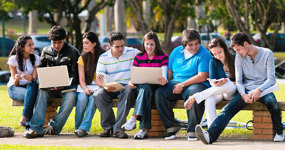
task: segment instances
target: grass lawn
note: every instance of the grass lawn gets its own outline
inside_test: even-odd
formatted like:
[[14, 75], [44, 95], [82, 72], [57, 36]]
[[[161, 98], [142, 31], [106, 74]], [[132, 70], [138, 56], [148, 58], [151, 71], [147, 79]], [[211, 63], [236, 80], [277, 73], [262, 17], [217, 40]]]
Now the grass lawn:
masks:
[[[0, 86], [0, 96], [1, 94], [0, 103], [0, 125], [3, 126], [7, 126], [11, 127], [15, 129], [15, 132], [24, 132], [24, 128], [18, 125], [19, 120], [21, 116], [21, 114], [23, 107], [12, 107], [11, 104], [11, 100], [8, 95], [7, 88], [6, 86]], [[90, 131], [91, 134], [100, 134], [103, 130], [100, 125], [100, 112], [97, 110], [93, 119], [92, 124]], [[74, 108], [65, 125], [62, 132], [67, 133], [71, 133], [75, 130], [74, 125], [75, 108]], [[241, 111], [231, 120], [241, 122], [246, 122], [252, 119], [252, 111]], [[250, 135], [251, 131], [244, 129], [229, 129], [224, 132], [222, 136], [228, 136], [243, 135], [247, 134]], [[284, 100], [285, 95], [284, 90], [285, 92], [285, 84], [279, 84], [279, 90], [275, 92], [276, 96], [278, 100]], [[184, 109], [175, 109], [175, 117], [186, 121], [187, 117]], [[136, 130], [132, 131], [128, 131], [129, 134], [134, 134], [138, 131], [138, 127]], [[133, 111], [133, 109], [131, 109], [128, 118], [130, 117]], [[180, 134], [186, 134], [185, 130]], [[283, 122], [285, 118], [283, 116]], [[116, 113], [116, 108], [115, 111]]]

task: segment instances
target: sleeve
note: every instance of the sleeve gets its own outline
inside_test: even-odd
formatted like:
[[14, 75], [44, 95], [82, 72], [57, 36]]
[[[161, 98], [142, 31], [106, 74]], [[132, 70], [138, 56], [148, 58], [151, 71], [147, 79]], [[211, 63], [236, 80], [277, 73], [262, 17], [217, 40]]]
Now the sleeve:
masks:
[[168, 70], [167, 66], [162, 66], [162, 77], [164, 77], [167, 81], [167, 76]]
[[42, 52], [41, 54], [40, 61], [40, 67], [47, 67], [47, 62], [45, 56], [46, 58], [45, 53], [45, 52], [48, 47], [45, 47]]
[[247, 93], [245, 93], [245, 88], [243, 82], [243, 70], [241, 62], [241, 56], [237, 55], [235, 61], [235, 67], [236, 83], [237, 89], [241, 96]]
[[17, 63], [15, 55], [13, 55], [10, 57], [9, 58], [7, 62], [8, 65], [11, 65], [15, 67], [17, 66]]
[[170, 53], [168, 64], [168, 69], [172, 71], [173, 73], [173, 68], [172, 67], [175, 55], [174, 52], [175, 54], [175, 48], [171, 54]]
[[84, 67], [84, 62], [82, 56], [79, 56], [77, 63], [82, 66]]
[[213, 57], [210, 61], [209, 68], [209, 78], [212, 79], [216, 79], [216, 73], [217, 75], [216, 71], [216, 67]]
[[36, 55], [35, 56], [35, 60], [36, 58], [35, 62], [35, 66], [40, 66], [40, 57]]
[[162, 63], [161, 61], [162, 65], [163, 66], [168, 66], [169, 59], [168, 58], [167, 54], [164, 54], [163, 58], [162, 59]]
[[106, 69], [104, 65], [103, 57], [99, 57], [98, 63], [97, 64], [96, 73], [105, 73], [106, 74], [107, 73]]
[[200, 61], [198, 65], [198, 72], [207, 72], [208, 74], [209, 70], [209, 63], [211, 58], [211, 54], [209, 53], [204, 54], [202, 57], [201, 57], [199, 61]]
[[263, 91], [268, 88], [275, 84], [276, 82], [275, 76], [275, 72], [274, 57], [272, 51], [269, 51], [267, 60], [266, 60], [267, 62], [266, 63], [267, 67], [266, 65], [267, 69], [267, 79], [263, 84], [258, 87], [261, 91]]
[[72, 57], [71, 64], [72, 62], [71, 67], [71, 72], [70, 77], [74, 78], [73, 79], [71, 84], [73, 85], [77, 85], [78, 83], [79, 76], [78, 75], [78, 67], [77, 62], [79, 55], [79, 53], [76, 49], [76, 53], [75, 51]]
[[133, 62], [133, 66], [138, 67], [139, 67], [139, 65], [137, 55], [136, 55]]

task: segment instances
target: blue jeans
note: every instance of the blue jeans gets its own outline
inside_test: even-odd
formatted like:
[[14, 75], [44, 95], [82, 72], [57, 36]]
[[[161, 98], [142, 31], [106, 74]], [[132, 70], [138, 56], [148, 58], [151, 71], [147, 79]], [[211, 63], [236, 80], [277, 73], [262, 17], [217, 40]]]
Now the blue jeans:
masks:
[[33, 111], [37, 95], [38, 91], [38, 84], [34, 81], [31, 82], [25, 86], [16, 86], [12, 85], [12, 86], [8, 88], [8, 92], [9, 96], [11, 99], [20, 100], [24, 100], [24, 105], [22, 115], [26, 117], [26, 125], [28, 125], [33, 115]]
[[[40, 89], [37, 97], [36, 104], [33, 117], [32, 116], [31, 123], [31, 129], [43, 134], [43, 130], [42, 126], [44, 125], [45, 121], [45, 116], [47, 104], [52, 98], [61, 97], [62, 97], [62, 103], [58, 113], [57, 113], [56, 117], [50, 120], [50, 124], [57, 133], [60, 133], [62, 129], [68, 118], [68, 117], [72, 110], [75, 105], [76, 96], [76, 92], [74, 91], [66, 92], [61, 94], [61, 90], [57, 90], [55, 91], [44, 89]], [[73, 87], [76, 88], [76, 86]]]
[[[176, 127], [180, 125], [174, 119], [173, 105], [174, 106], [177, 100], [182, 99], [187, 100], [189, 96], [190, 96], [198, 92], [200, 92], [206, 89], [207, 87], [203, 84], [202, 83], [196, 84], [191, 85], [184, 89], [181, 94], [173, 94], [173, 90], [175, 85], [179, 83], [175, 81], [171, 81], [166, 84], [166, 85], [161, 87], [156, 90], [155, 95], [155, 100], [156, 108], [158, 109], [159, 113], [164, 125], [168, 132], [170, 132], [172, 127]], [[195, 126], [200, 123], [201, 120], [204, 112], [204, 101], [199, 104], [195, 102], [192, 106], [190, 110], [187, 110], [188, 124], [187, 128], [187, 132], [195, 132]]]
[[[241, 97], [239, 93], [237, 92], [232, 98], [229, 102], [222, 110], [218, 116], [214, 121], [208, 130], [207, 130], [209, 134], [211, 143], [216, 141], [231, 119], [233, 117], [241, 110], [247, 105]], [[262, 97], [257, 101], [265, 104], [269, 111], [270, 111], [273, 123], [274, 131], [275, 129], [276, 133], [281, 134], [283, 131], [283, 127], [281, 123], [281, 118], [280, 109], [273, 92]]]
[[96, 111], [97, 106], [96, 108], [95, 100], [93, 94], [89, 95], [87, 95], [83, 92], [77, 93], [76, 115], [75, 113], [75, 129], [82, 129], [88, 131], [89, 131], [91, 126], [93, 117]]
[[154, 92], [158, 87], [158, 85], [146, 84], [141, 84], [137, 85], [137, 97], [134, 109], [133, 115], [137, 115], [139, 116], [140, 124], [140, 129], [151, 129], [151, 104], [153, 97]]

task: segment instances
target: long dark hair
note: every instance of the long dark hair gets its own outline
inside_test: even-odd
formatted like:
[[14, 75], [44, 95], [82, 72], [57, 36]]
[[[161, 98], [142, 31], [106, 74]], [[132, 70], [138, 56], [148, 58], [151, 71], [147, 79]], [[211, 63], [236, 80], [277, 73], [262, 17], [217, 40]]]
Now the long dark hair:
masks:
[[155, 44], [156, 44], [155, 47], [155, 54], [158, 55], [164, 55], [164, 52], [161, 48], [159, 40], [157, 34], [154, 32], [149, 32], [145, 34], [144, 37], [142, 47], [141, 53], [143, 53], [147, 50], [145, 50], [145, 45], [143, 44], [147, 41], [145, 40], [154, 40]]
[[[17, 63], [18, 61], [19, 70], [24, 71], [23, 62], [24, 52], [24, 48], [28, 40], [32, 40], [33, 39], [29, 36], [27, 35], [23, 35], [19, 37], [16, 42], [12, 50], [9, 55], [9, 57], [13, 55], [16, 55]], [[35, 64], [35, 58], [34, 54], [30, 54], [29, 57], [32, 64], [33, 67]]]
[[[95, 47], [94, 48], [94, 54], [96, 62], [97, 65], [97, 61], [100, 55], [106, 51], [102, 50], [101, 45], [99, 39], [99, 37], [93, 32], [87, 32], [83, 34], [82, 39], [87, 38], [90, 42], [95, 43], [96, 43]], [[82, 55], [83, 54], [86, 52], [82, 51]]]
[[[211, 40], [209, 44], [208, 45], [208, 49], [211, 49], [215, 47], [219, 47], [223, 49], [225, 56], [224, 65], [227, 65], [229, 69], [230, 74], [230, 78], [233, 79], [235, 78], [235, 58], [229, 50], [226, 44], [223, 39], [219, 38], [214, 38], [216, 39]], [[215, 61], [220, 61], [215, 58], [214, 57]]]

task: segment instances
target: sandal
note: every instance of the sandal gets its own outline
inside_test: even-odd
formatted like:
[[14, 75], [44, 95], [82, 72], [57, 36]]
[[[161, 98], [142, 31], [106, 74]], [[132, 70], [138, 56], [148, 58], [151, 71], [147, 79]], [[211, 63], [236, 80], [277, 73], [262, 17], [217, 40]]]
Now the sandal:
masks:
[[128, 138], [128, 136], [124, 131], [120, 130], [116, 132], [115, 132], [113, 136], [113, 137], [118, 138], [124, 139]]

